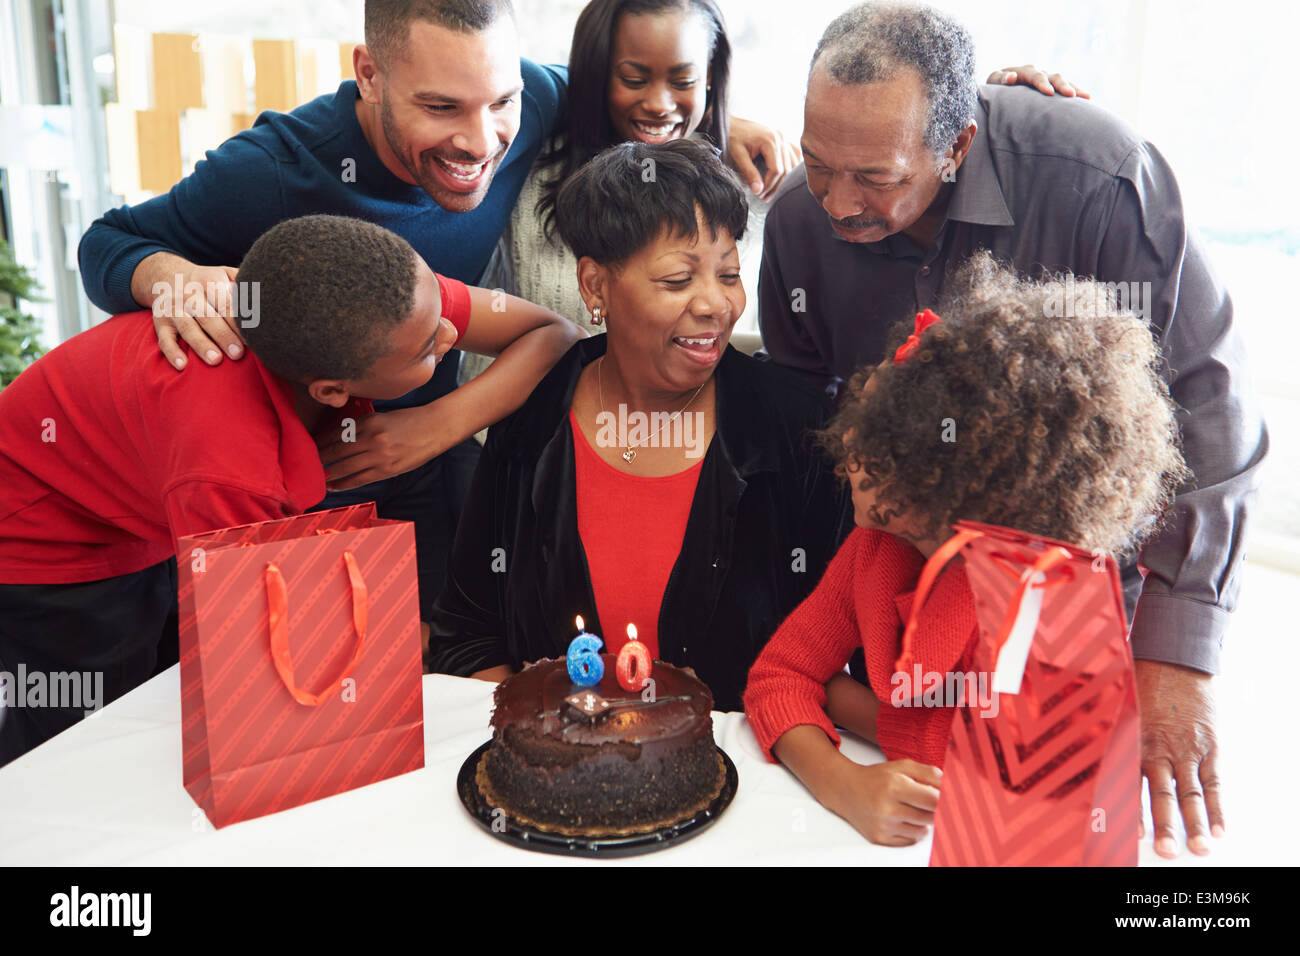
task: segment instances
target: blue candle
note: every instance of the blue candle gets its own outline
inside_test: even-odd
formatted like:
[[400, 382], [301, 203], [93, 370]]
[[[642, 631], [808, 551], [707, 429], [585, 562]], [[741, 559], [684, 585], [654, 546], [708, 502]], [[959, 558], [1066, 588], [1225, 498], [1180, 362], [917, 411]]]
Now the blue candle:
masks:
[[604, 667], [603, 660], [599, 652], [604, 643], [601, 638], [585, 631], [583, 619], [579, 615], [576, 619], [576, 624], [580, 632], [571, 642], [568, 648], [566, 661], [568, 673], [572, 683], [586, 687], [595, 686], [603, 677]]

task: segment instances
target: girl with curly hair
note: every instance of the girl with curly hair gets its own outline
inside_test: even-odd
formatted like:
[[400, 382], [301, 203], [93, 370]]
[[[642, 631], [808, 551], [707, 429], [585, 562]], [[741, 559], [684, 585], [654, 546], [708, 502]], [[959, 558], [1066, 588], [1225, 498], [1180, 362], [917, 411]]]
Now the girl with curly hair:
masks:
[[[848, 400], [820, 437], [850, 483], [856, 524], [815, 590], [778, 629], [752, 668], [745, 696], [746, 713], [766, 755], [787, 765], [825, 806], [844, 817], [872, 842], [907, 846], [924, 836], [933, 820], [953, 707], [905, 708], [889, 706], [893, 668], [921, 569], [959, 519], [999, 525], [1118, 555], [1132, 551], [1150, 534], [1188, 473], [1179, 451], [1175, 410], [1157, 366], [1158, 348], [1147, 326], [1115, 304], [1102, 284], [1063, 277], [1037, 282], [1019, 279], [983, 252], [966, 263], [937, 309], [895, 328], [890, 358], [855, 375]], [[968, 671], [979, 633], [972, 596], [960, 558], [943, 569], [920, 616], [917, 644], [952, 671]], [[889, 762], [862, 767], [839, 753], [834, 721], [879, 744]], [[857, 648], [863, 650], [870, 689], [841, 672]], [[1069, 290], [1073, 319], [1060, 301]]]

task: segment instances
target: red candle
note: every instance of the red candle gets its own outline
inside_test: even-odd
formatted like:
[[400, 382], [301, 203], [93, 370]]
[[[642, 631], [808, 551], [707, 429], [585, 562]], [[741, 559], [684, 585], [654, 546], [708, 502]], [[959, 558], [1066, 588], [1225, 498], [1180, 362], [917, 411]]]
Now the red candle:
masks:
[[647, 646], [638, 640], [635, 625], [629, 624], [627, 628], [628, 641], [620, 650], [617, 658], [616, 667], [618, 682], [623, 689], [630, 692], [640, 691], [651, 676], [652, 664]]

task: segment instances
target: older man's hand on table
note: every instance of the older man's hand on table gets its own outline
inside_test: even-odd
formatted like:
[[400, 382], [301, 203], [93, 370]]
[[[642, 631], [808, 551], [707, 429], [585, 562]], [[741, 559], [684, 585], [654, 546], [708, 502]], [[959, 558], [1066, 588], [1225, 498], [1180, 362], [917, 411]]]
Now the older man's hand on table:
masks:
[[[1212, 675], [1176, 665], [1139, 659], [1135, 664], [1138, 699], [1141, 717], [1141, 769], [1149, 787], [1155, 852], [1162, 857], [1173, 858], [1178, 854], [1174, 820], [1181, 811], [1190, 851], [1202, 856], [1209, 853], [1207, 831], [1217, 837], [1225, 831], [1218, 774]], [[1146, 837], [1145, 819], [1140, 822], [1140, 837]]]

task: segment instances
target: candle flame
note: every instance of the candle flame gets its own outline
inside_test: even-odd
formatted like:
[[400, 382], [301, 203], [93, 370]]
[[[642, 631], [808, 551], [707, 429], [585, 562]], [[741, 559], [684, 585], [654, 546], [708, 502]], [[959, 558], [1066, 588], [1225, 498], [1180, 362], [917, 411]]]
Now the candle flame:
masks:
[[575, 618], [576, 627], [580, 632], [585, 630], [584, 620], [581, 615], [577, 615]]
[[638, 640], [638, 634], [636, 626], [630, 623], [627, 626], [627, 635], [630, 640]]

